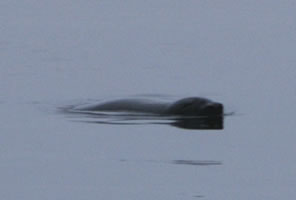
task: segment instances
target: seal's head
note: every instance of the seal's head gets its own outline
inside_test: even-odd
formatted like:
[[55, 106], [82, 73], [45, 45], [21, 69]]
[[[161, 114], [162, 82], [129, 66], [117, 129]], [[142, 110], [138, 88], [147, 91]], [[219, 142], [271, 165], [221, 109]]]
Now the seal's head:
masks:
[[223, 115], [223, 105], [220, 103], [214, 102], [208, 99], [204, 98], [195, 97], [192, 97], [188, 98], [182, 99], [174, 103], [168, 107], [168, 113], [171, 114], [177, 115], [198, 116], [219, 116]]

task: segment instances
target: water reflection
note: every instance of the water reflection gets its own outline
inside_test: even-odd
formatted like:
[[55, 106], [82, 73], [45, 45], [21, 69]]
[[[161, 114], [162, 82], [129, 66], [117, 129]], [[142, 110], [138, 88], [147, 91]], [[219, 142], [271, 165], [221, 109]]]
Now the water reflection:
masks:
[[222, 165], [222, 162], [221, 161], [205, 160], [173, 160], [172, 163], [173, 164], [191, 165], [198, 166], [203, 166], [218, 165]]
[[159, 163], [164, 163], [168, 164], [183, 165], [200, 166], [212, 166], [220, 165], [224, 164], [220, 161], [210, 160], [172, 160], [168, 161], [154, 160], [133, 160], [121, 159], [120, 162], [142, 162]]
[[223, 116], [219, 116], [215, 117], [211, 117], [193, 118], [180, 118], [174, 119], [176, 120], [169, 125], [171, 125], [179, 128], [190, 129], [205, 129], [203, 130], [211, 129], [215, 130], [213, 129], [219, 130], [223, 129]]
[[186, 129], [214, 130], [222, 130], [223, 126], [224, 116], [197, 117], [189, 116], [176, 116], [158, 115], [152, 114], [132, 113], [124, 112], [126, 113], [119, 112], [121, 113], [111, 112], [103, 112], [83, 111], [72, 109], [61, 109], [61, 111], [69, 117], [73, 121], [79, 122], [99, 124], [120, 125], [164, 125], [168, 125], [179, 128]]

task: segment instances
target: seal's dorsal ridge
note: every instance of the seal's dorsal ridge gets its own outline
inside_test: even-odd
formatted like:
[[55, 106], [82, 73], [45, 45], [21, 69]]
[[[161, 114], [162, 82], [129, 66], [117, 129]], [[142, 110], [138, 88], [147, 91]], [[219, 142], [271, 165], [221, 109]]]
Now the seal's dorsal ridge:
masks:
[[122, 99], [96, 104], [98, 105], [87, 106], [80, 110], [96, 111], [129, 112], [154, 113], [152, 114], [179, 115], [201, 116], [210, 115], [223, 115], [223, 105], [220, 103], [214, 102], [208, 99], [200, 97], [188, 97], [171, 103], [161, 102], [156, 101], [149, 99], [148, 100], [142, 99]]

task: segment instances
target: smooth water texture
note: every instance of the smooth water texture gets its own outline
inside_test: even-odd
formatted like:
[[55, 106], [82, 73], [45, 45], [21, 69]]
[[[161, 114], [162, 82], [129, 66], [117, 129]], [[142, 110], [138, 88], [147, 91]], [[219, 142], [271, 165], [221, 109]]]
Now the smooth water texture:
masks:
[[[296, 33], [296, 2], [268, 0], [256, 1], [198, 1], [194, 0], [178, 1], [174, 0], [126, 1], [110, 0], [68, 1], [2, 0], [0, 4], [0, 129], [0, 199], [22, 199], [26, 200], [55, 199], [126, 199], [130, 200], [147, 199], [175, 200], [186, 199], [217, 199], [221, 200], [236, 199], [244, 200], [255, 199], [292, 199], [296, 197], [295, 119], [296, 107], [295, 71]], [[85, 123], [86, 117], [66, 115], [58, 111], [61, 107], [92, 102], [103, 99], [129, 98], [135, 96], [161, 98], [169, 100], [192, 96], [207, 97], [223, 104], [226, 112], [235, 114], [224, 117], [222, 129], [186, 129], [169, 125], [170, 119], [161, 123], [153, 118], [142, 119], [139, 124], [136, 118], [130, 123]]]

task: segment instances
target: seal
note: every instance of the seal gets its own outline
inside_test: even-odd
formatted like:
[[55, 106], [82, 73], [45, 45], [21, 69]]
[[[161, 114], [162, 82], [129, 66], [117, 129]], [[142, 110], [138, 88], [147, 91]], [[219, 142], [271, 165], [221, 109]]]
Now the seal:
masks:
[[78, 108], [78, 110], [87, 111], [117, 112], [128, 112], [147, 113], [159, 115], [165, 115], [188, 116], [214, 116], [223, 115], [223, 106], [221, 103], [215, 102], [211, 100], [206, 98], [196, 97], [185, 98], [171, 103], [163, 102], [159, 102], [150, 100], [140, 99], [123, 99], [105, 102], [94, 105], [88, 106], [82, 108]]

